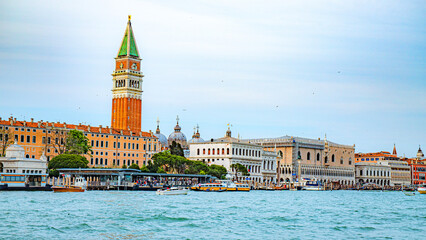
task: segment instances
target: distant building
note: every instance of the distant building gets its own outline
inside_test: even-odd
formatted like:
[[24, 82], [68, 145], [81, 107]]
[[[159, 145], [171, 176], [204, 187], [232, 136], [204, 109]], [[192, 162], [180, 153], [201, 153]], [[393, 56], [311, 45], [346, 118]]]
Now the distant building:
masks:
[[356, 153], [355, 156], [355, 163], [368, 162], [376, 162], [384, 160], [399, 160], [399, 159], [396, 154], [395, 146], [393, 151], [395, 154], [391, 154], [390, 152], [385, 151], [370, 153]]
[[390, 152], [385, 151], [369, 153], [356, 153], [355, 155], [356, 163], [376, 163], [382, 165], [389, 166], [391, 169], [391, 180], [389, 184], [391, 186], [395, 186], [410, 185], [411, 181], [411, 176], [410, 167], [406, 162], [401, 160], [397, 155], [395, 144], [394, 146], [392, 155]]
[[187, 140], [185, 134], [181, 132], [181, 128], [179, 125], [179, 118], [177, 115], [176, 121], [177, 119], [177, 124], [174, 129], [174, 133], [173, 131], [169, 136], [167, 140], [168, 144], [168, 147], [170, 147], [173, 141], [180, 144], [183, 149], [188, 149], [188, 145]]
[[[236, 178], [239, 180], [246, 180], [259, 183], [267, 183], [276, 182], [276, 153], [269, 151], [265, 151], [262, 146], [256, 144], [245, 142], [231, 136], [231, 131], [228, 127], [225, 137], [210, 140], [210, 141], [190, 143], [189, 147], [190, 153], [189, 159], [194, 160], [201, 161], [209, 165], [213, 164], [223, 166], [228, 170], [228, 175], [232, 178]], [[231, 165], [238, 163], [246, 167], [250, 175], [251, 176], [235, 176], [235, 173], [231, 170]]]
[[[267, 151], [277, 151], [279, 161], [277, 175], [279, 182], [295, 182], [299, 179], [308, 178], [314, 178], [320, 180], [325, 183], [333, 183], [339, 185], [344, 185], [349, 186], [355, 184], [355, 172], [354, 157], [355, 145], [344, 145], [331, 142], [326, 139], [320, 140], [297, 137], [284, 136], [282, 137], [274, 138], [246, 139], [245, 141], [251, 144], [257, 144]], [[301, 176], [298, 176], [299, 164], [298, 158], [300, 158], [300, 162]]]
[[356, 175], [355, 173], [356, 183], [361, 185], [370, 184], [374, 184], [383, 187], [391, 185], [391, 167], [386, 164], [380, 164], [383, 162], [379, 161], [380, 162], [361, 162], [355, 163]]
[[45, 155], [42, 155], [40, 159], [33, 158], [29, 158], [25, 157], [25, 149], [21, 146], [15, 143], [7, 147], [5, 157], [0, 157], [0, 172], [9, 173], [27, 173], [46, 174], [47, 166], [47, 159]]
[[189, 144], [193, 143], [197, 143], [204, 142], [204, 141], [201, 137], [200, 133], [199, 132], [199, 127], [197, 124], [196, 131], [195, 133], [195, 127], [194, 129], [194, 133], [192, 137], [193, 138], [188, 141]]
[[94, 167], [121, 167], [123, 164], [128, 165], [135, 163], [141, 166], [148, 163], [151, 159], [152, 155], [160, 151], [160, 144], [152, 132], [134, 132], [127, 130], [120, 130], [102, 126], [96, 127], [88, 125], [46, 122], [42, 121], [35, 122], [18, 121], [12, 117], [7, 120], [0, 119], [0, 129], [4, 129], [10, 131], [10, 136], [0, 136], [16, 140], [25, 150], [25, 158], [39, 159], [44, 154], [48, 161], [53, 157], [59, 154], [56, 143], [63, 142], [65, 133], [71, 130], [77, 130], [82, 132], [89, 140], [93, 153], [85, 156], [89, 161], [89, 166]]
[[400, 160], [407, 162], [407, 163], [410, 167], [411, 173], [411, 183], [415, 185], [419, 185], [426, 184], [426, 159], [424, 159], [424, 155], [419, 145], [419, 149], [417, 153], [416, 158], [403, 158]]
[[155, 133], [153, 134], [157, 137], [160, 144], [162, 148], [167, 148], [168, 146], [167, 139], [160, 131], [159, 124], [160, 122], [158, 118], [157, 120], [157, 128]]

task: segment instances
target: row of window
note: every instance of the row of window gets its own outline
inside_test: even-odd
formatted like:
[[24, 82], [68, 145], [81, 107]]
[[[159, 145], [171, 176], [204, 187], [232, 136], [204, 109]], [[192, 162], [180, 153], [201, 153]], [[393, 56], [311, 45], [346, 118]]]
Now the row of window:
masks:
[[[123, 156], [126, 157], [126, 156], [131, 157], [139, 157], [139, 154], [129, 153], [123, 153]], [[100, 152], [96, 151], [95, 153], [94, 151], [95, 155], [97, 155], [104, 156], [102, 155], [108, 156], [108, 152]], [[113, 156], [120, 156], [120, 154], [118, 151], [117, 155], [114, 151], [113, 154]], [[145, 158], [145, 155], [144, 156]]]
[[[113, 159], [112, 161], [112, 165], [115, 165], [120, 166], [120, 163], [122, 164], [125, 165], [130, 166], [130, 165], [135, 163], [138, 165], [139, 165], [139, 161], [137, 160], [130, 160], [130, 159], [126, 161], [127, 160], [123, 160], [120, 162], [121, 161], [119, 160]], [[108, 164], [108, 159], [98, 158], [94, 158], [96, 159], [91, 158], [91, 165], [102, 165], [107, 166]], [[144, 163], [145, 165], [145, 160]]]
[[[121, 149], [119, 148], [123, 147], [123, 149], [133, 149], [139, 150], [139, 144], [137, 143], [129, 143], [113, 142], [113, 148]], [[109, 144], [109, 142], [107, 141], [91, 140], [91, 146], [93, 147], [97, 147], [104, 148], [102, 147], [108, 148]], [[157, 151], [157, 146], [156, 144], [150, 145], [152, 144], [144, 144], [143, 146], [143, 150], [146, 151], [151, 151], [153, 148], [153, 151]], [[148, 149], [147, 147], [148, 145]]]
[[[361, 158], [361, 161], [370, 161], [370, 158]], [[380, 159], [378, 158], [371, 158], [371, 161], [375, 161], [376, 159], [376, 161]]]
[[[104, 137], [109, 138], [109, 136], [108, 134], [93, 134], [92, 132], [91, 136], [93, 137], [96, 135], [96, 137]], [[137, 140], [140, 138], [138, 137], [129, 137], [123, 136], [123, 139], [126, 140]], [[116, 138], [121, 139], [121, 136], [118, 136], [114, 135], [114, 139]], [[32, 132], [36, 132], [37, 129], [36, 128], [32, 128]], [[19, 140], [18, 135], [15, 135], [15, 140]], [[31, 131], [31, 128], [26, 128], [28, 133], [29, 132]], [[21, 135], [21, 142], [25, 142], [22, 139], [24, 135]], [[155, 139], [152, 139], [153, 142], [157, 142], [157, 139], [153, 138]], [[47, 130], [47, 133], [51, 134], [51, 130]], [[15, 128], [15, 131], [19, 131], [19, 128]], [[25, 131], [25, 128], [21, 128], [21, 131]], [[46, 129], [43, 129], [43, 133], [46, 133]], [[6, 126], [5, 129], [7, 130], [10, 128]], [[148, 141], [151, 141], [151, 138], [148, 138]], [[3, 129], [2, 125], [1, 127], [0, 125], [0, 129]], [[58, 132], [60, 131], [56, 131], [56, 134], [60, 133]], [[88, 136], [87, 132], [86, 134], [85, 132], [85, 136]], [[2, 139], [1, 133], [0, 135], [0, 139]], [[33, 140], [33, 144], [34, 143], [37, 141]], [[27, 140], [28, 143], [31, 141]], [[50, 145], [50, 141], [49, 139], [49, 143]], [[27, 138], [28, 140], [28, 135]], [[33, 137], [35, 137], [34, 135]]]
[[363, 171], [364, 170], [360, 170], [360, 176], [363, 176], [363, 174], [364, 173], [366, 174], [364, 176], [379, 176], [386, 177], [390, 177], [390, 172], [388, 171], [382, 171], [378, 170], [380, 171], [374, 170], [366, 170], [363, 172]]
[[[243, 149], [232, 148], [232, 155], [248, 156], [259, 157], [260, 157], [261, 152], [257, 150]], [[203, 155], [225, 155], [225, 148], [203, 148], [202, 151]], [[230, 153], [230, 149], [228, 148], [226, 148], [226, 154], [229, 155]], [[197, 155], [200, 155], [200, 149], [197, 149]]]

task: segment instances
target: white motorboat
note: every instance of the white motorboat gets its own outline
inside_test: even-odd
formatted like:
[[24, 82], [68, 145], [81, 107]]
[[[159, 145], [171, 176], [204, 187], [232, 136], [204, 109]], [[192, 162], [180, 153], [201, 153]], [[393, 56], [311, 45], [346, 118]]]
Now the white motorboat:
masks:
[[415, 196], [415, 192], [411, 191], [403, 191], [403, 193], [407, 196]]
[[172, 188], [162, 189], [158, 189], [156, 193], [158, 195], [187, 195], [189, 190], [190, 189], [185, 188], [171, 187]]
[[316, 191], [320, 191], [324, 190], [324, 188], [321, 182], [322, 181], [314, 180], [309, 180], [305, 183], [307, 184], [301, 189], [303, 190]]

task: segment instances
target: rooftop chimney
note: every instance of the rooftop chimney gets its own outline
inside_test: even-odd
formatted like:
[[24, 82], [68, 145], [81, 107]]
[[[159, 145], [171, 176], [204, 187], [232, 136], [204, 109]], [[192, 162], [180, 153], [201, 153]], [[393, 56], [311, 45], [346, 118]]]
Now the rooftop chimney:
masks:
[[[31, 123], [35, 122], [34, 121], [34, 118], [31, 118]], [[1, 121], [1, 117], [0, 119]]]

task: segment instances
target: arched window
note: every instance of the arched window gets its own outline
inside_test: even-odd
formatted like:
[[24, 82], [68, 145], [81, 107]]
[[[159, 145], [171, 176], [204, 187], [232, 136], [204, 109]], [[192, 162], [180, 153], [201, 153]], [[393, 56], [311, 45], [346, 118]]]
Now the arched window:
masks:
[[298, 159], [301, 158], [301, 153], [302, 152], [298, 151], [298, 157], [297, 155]]
[[308, 152], [307, 155], [307, 160], [310, 160], [310, 152]]
[[283, 153], [280, 149], [278, 152], [278, 155], [281, 159], [283, 157]]
[[212, 151], [212, 155], [216, 154], [215, 153], [215, 149], [213, 147]]
[[324, 162], [324, 163], [328, 163], [328, 156], [326, 156]]
[[335, 162], [335, 155], [333, 153], [332, 158], [332, 162]]
[[197, 149], [197, 155], [200, 155], [200, 149]]
[[29, 154], [26, 154], [25, 158], [26, 156], [26, 158], [30, 158]]
[[96, 158], [95, 161], [95, 165], [98, 165], [98, 158]]
[[318, 152], [316, 157], [317, 159], [315, 160], [320, 161], [320, 154]]
[[342, 158], [341, 156], [340, 163], [340, 164], [344, 164], [343, 156]]
[[208, 155], [210, 155], [210, 147], [208, 150]]
[[100, 158], [100, 165], [103, 165], [103, 158]]

